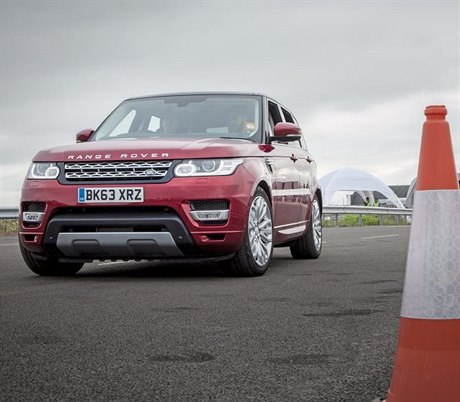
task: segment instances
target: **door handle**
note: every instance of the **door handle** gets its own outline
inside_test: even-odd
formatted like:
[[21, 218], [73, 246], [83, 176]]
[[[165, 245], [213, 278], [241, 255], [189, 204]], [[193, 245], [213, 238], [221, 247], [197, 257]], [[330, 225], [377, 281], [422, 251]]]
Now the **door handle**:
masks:
[[292, 154], [290, 158], [293, 162], [296, 162], [297, 160], [296, 156], [293, 154]]

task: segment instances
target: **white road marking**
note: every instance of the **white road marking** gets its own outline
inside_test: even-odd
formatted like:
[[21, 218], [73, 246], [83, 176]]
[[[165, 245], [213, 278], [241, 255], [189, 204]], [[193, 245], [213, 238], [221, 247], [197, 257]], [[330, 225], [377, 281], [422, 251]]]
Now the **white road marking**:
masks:
[[11, 244], [0, 244], [1, 247], [14, 246], [18, 246], [18, 243], [15, 243]]
[[363, 240], [368, 239], [378, 239], [382, 238], [397, 237], [400, 235], [398, 234], [391, 234], [389, 235], [374, 236], [364, 237], [360, 238]]

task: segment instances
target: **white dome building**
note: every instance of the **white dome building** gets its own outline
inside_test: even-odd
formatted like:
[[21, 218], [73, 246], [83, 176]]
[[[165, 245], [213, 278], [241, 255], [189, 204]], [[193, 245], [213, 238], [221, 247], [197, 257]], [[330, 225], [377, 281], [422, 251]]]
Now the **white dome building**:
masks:
[[388, 202], [390, 202], [400, 209], [405, 207], [395, 193], [384, 183], [376, 177], [362, 170], [351, 168], [344, 168], [332, 172], [322, 177], [319, 181], [321, 185], [324, 206], [330, 206], [332, 198], [337, 191], [349, 191], [356, 192], [364, 201], [368, 196], [373, 206], [374, 200], [373, 192], [378, 192], [385, 196]]

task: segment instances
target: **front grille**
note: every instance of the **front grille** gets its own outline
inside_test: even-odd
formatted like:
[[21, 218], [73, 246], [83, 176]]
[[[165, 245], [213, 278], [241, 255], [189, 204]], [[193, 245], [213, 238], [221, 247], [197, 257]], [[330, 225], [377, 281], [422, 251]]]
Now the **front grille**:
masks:
[[134, 161], [130, 162], [106, 162], [84, 163], [65, 163], [64, 167], [65, 175], [65, 181], [70, 182], [112, 181], [157, 181], [163, 179], [167, 175], [172, 163], [171, 161]]

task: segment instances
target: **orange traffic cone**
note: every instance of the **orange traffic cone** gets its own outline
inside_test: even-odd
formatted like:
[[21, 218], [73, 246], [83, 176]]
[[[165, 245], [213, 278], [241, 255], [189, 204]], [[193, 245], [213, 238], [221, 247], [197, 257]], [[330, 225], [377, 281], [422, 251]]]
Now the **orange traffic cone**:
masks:
[[448, 122], [444, 119], [447, 113], [445, 106], [428, 106], [424, 112], [428, 120], [424, 123], [407, 262], [401, 313], [399, 339], [390, 388], [387, 398], [387, 402], [460, 402], [460, 194]]

